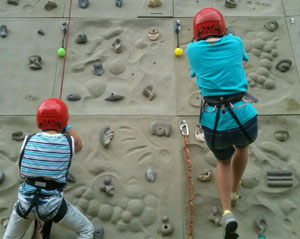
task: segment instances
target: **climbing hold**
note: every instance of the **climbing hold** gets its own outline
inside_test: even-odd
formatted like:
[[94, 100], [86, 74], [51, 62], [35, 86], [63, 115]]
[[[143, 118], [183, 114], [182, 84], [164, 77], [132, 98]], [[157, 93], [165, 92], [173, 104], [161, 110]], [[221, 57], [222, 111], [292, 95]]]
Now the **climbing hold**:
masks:
[[32, 55], [34, 56], [30, 56], [28, 59], [30, 63], [30, 68], [35, 70], [42, 69], [41, 63], [42, 59], [41, 56], [37, 55]]
[[146, 180], [150, 182], [154, 182], [155, 181], [157, 176], [157, 172], [156, 172], [150, 167], [148, 167], [145, 172], [145, 176]]
[[84, 9], [88, 7], [89, 5], [89, 0], [79, 0], [79, 6]]
[[289, 132], [286, 130], [277, 130], [279, 131], [275, 131], [274, 134], [275, 139], [279, 141], [284, 142], [287, 140], [288, 140], [289, 136]]
[[106, 176], [103, 181], [103, 184], [100, 185], [100, 190], [106, 194], [106, 195], [110, 197], [114, 196], [114, 192], [115, 190], [114, 186], [111, 185], [111, 177], [107, 176]]
[[105, 99], [107, 101], [118, 101], [123, 99], [125, 97], [115, 92], [111, 92]]
[[165, 121], [157, 120], [152, 122], [151, 127], [152, 135], [162, 136], [166, 136], [169, 137], [171, 133], [171, 125], [170, 123]]
[[67, 97], [68, 100], [71, 101], [77, 101], [81, 99], [81, 96], [77, 94], [69, 94]]
[[152, 8], [159, 7], [163, 4], [162, 3], [161, 0], [148, 0], [148, 6]]
[[209, 169], [205, 171], [199, 174], [201, 175], [198, 176], [198, 180], [201, 182], [208, 182], [212, 180], [213, 172], [211, 169]]
[[41, 29], [40, 29], [36, 32], [40, 35], [45, 35], [45, 32]]
[[98, 62], [95, 62], [93, 66], [94, 68], [94, 72], [97, 76], [101, 76], [104, 72], [103, 65], [102, 66], [101, 62], [97, 61]]
[[171, 234], [173, 231], [173, 227], [169, 222], [169, 218], [168, 216], [164, 216], [161, 218], [162, 224], [160, 228], [160, 232], [161, 232], [163, 236], [167, 236]]
[[117, 53], [121, 53], [122, 51], [122, 41], [120, 39], [116, 39], [112, 44], [112, 46], [115, 52]]
[[98, 225], [94, 226], [94, 232], [93, 239], [103, 239], [104, 235], [104, 229], [101, 225]]
[[80, 34], [76, 37], [76, 41], [75, 39], [76, 43], [81, 44], [83, 44], [87, 42], [87, 35], [85, 34]]
[[195, 136], [196, 140], [202, 143], [206, 142], [205, 141], [204, 133], [202, 129], [199, 125], [197, 125], [195, 131]]
[[150, 29], [148, 33], [148, 37], [151, 41], [155, 41], [159, 39], [160, 35], [159, 31], [157, 29], [151, 28], [153, 29]]
[[282, 72], [285, 72], [289, 70], [292, 64], [292, 61], [288, 59], [284, 59], [282, 60], [281, 60], [277, 63], [276, 68], [278, 70]]
[[231, 8], [235, 8], [237, 5], [236, 1], [234, 0], [225, 0], [225, 7]]
[[220, 210], [217, 206], [213, 206], [211, 209], [211, 210], [208, 216], [208, 220], [214, 223], [218, 226], [221, 226], [221, 215]]
[[19, 0], [7, 0], [7, 3], [13, 5], [18, 5], [19, 4]]
[[62, 57], [65, 56], [65, 49], [63, 48], [59, 48], [58, 51], [58, 55]]
[[275, 20], [268, 20], [266, 24], [264, 24], [264, 26], [267, 30], [272, 32], [276, 30], [278, 27], [279, 26], [277, 21]]
[[123, 1], [121, 0], [116, 0], [115, 3], [117, 7], [121, 8], [123, 4]]
[[2, 182], [3, 182], [5, 177], [5, 173], [4, 172], [0, 170], [0, 184], [2, 184]]
[[148, 99], [150, 102], [153, 98], [154, 100], [155, 95], [155, 91], [153, 87], [153, 85], [150, 85], [146, 86], [143, 90], [143, 95], [149, 98]]
[[46, 11], [47, 9], [48, 11], [53, 9], [57, 7], [57, 4], [56, 3], [52, 1], [48, 1], [45, 5], [44, 7]]
[[17, 141], [21, 141], [24, 140], [25, 136], [23, 132], [24, 131], [15, 131], [17, 132], [13, 132], [11, 135], [13, 140]]
[[0, 30], [0, 35], [3, 39], [4, 38], [7, 36], [8, 30], [6, 25], [1, 25]]
[[9, 218], [2, 218], [1, 221], [1, 223], [4, 228], [5, 229], [6, 229], [9, 221]]
[[255, 220], [254, 224], [256, 232], [257, 232], [258, 236], [263, 236], [264, 232], [266, 231], [267, 225], [266, 221], [262, 216], [258, 216]]
[[175, 55], [177, 56], [181, 56], [183, 52], [182, 48], [178, 47], [175, 49]]
[[102, 128], [100, 132], [100, 141], [105, 148], [109, 147], [108, 146], [111, 142], [113, 138], [114, 134], [114, 133], [110, 127], [109, 126], [105, 126], [107, 127]]

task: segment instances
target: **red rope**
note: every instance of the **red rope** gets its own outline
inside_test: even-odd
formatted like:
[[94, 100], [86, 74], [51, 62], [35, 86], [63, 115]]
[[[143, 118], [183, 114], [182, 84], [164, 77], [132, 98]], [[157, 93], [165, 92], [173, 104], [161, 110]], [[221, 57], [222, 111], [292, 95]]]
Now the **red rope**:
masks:
[[62, 96], [63, 85], [64, 79], [65, 69], [67, 54], [68, 41], [69, 33], [70, 19], [71, 15], [72, 1], [73, 0], [70, 0], [69, 14], [68, 18], [67, 29], [66, 35], [65, 50], [64, 61], [63, 65], [62, 78], [60, 90], [60, 98], [59, 96], [60, 100]]
[[192, 179], [192, 164], [190, 160], [189, 161], [189, 157], [188, 140], [187, 142], [188, 135], [184, 135], [185, 139], [185, 147], [186, 157], [187, 173], [188, 191], [188, 196], [189, 214], [189, 239], [192, 239], [192, 235], [194, 227], [193, 228], [194, 219], [195, 221], [194, 210], [194, 206], [193, 202], [192, 202], [194, 198], [193, 187], [194, 187]]

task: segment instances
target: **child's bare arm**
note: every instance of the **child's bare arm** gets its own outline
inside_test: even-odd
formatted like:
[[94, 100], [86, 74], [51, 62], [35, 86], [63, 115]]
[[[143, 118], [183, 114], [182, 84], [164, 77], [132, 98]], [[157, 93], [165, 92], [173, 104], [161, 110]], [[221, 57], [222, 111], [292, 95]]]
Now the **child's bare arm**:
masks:
[[72, 128], [68, 128], [70, 129], [66, 130], [67, 133], [74, 138], [75, 150], [75, 152], [77, 152], [81, 150], [82, 148], [82, 143], [81, 139], [74, 129]]

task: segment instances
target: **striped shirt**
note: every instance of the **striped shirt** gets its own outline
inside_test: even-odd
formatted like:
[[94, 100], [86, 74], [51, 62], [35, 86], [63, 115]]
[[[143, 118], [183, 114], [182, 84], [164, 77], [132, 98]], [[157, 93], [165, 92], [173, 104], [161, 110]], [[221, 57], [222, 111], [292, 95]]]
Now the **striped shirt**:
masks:
[[[21, 176], [33, 178], [40, 177], [49, 180], [53, 180], [60, 183], [66, 183], [66, 175], [71, 161], [70, 146], [66, 137], [62, 134], [56, 134], [52, 135], [44, 132], [40, 132], [32, 136], [32, 137], [25, 146], [25, 144], [28, 135], [24, 140], [21, 150], [21, 153], [24, 149], [24, 154], [22, 158], [20, 168]], [[42, 189], [41, 192], [38, 204], [38, 209], [39, 215], [43, 217], [44, 220], [50, 220], [55, 216], [59, 209], [63, 199], [63, 192], [58, 190], [50, 190]], [[33, 199], [36, 187], [29, 185], [24, 181], [19, 188], [18, 197], [18, 201], [20, 204], [22, 212], [26, 212], [30, 206]], [[73, 155], [75, 152], [74, 140], [71, 136]], [[36, 213], [36, 208], [34, 207], [31, 212]]]
[[[71, 161], [71, 157], [70, 146], [68, 141], [66, 137], [62, 134], [48, 134], [44, 132], [40, 132], [32, 136], [32, 137], [25, 146], [26, 138], [24, 141], [21, 151], [24, 150], [24, 154], [21, 161], [20, 169], [22, 177], [31, 178], [36, 178], [41, 177], [47, 180], [51, 180], [55, 181], [59, 183], [65, 183], [67, 174]], [[74, 141], [71, 136], [72, 143], [73, 155], [74, 153]]]

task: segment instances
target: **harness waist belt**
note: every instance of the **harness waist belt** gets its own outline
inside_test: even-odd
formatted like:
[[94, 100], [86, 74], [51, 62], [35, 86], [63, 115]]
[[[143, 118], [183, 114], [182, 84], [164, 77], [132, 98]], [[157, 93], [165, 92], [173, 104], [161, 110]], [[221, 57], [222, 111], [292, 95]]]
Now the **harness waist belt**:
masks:
[[228, 105], [230, 103], [235, 103], [241, 101], [244, 95], [244, 93], [239, 93], [237, 94], [229, 95], [211, 96], [207, 97], [203, 97], [205, 102], [206, 103], [211, 106], [220, 105]]
[[62, 191], [66, 184], [64, 183], [60, 183], [50, 180], [46, 180], [42, 178], [27, 178], [26, 181], [26, 183], [30, 185], [41, 189], [52, 190], [56, 190]]

